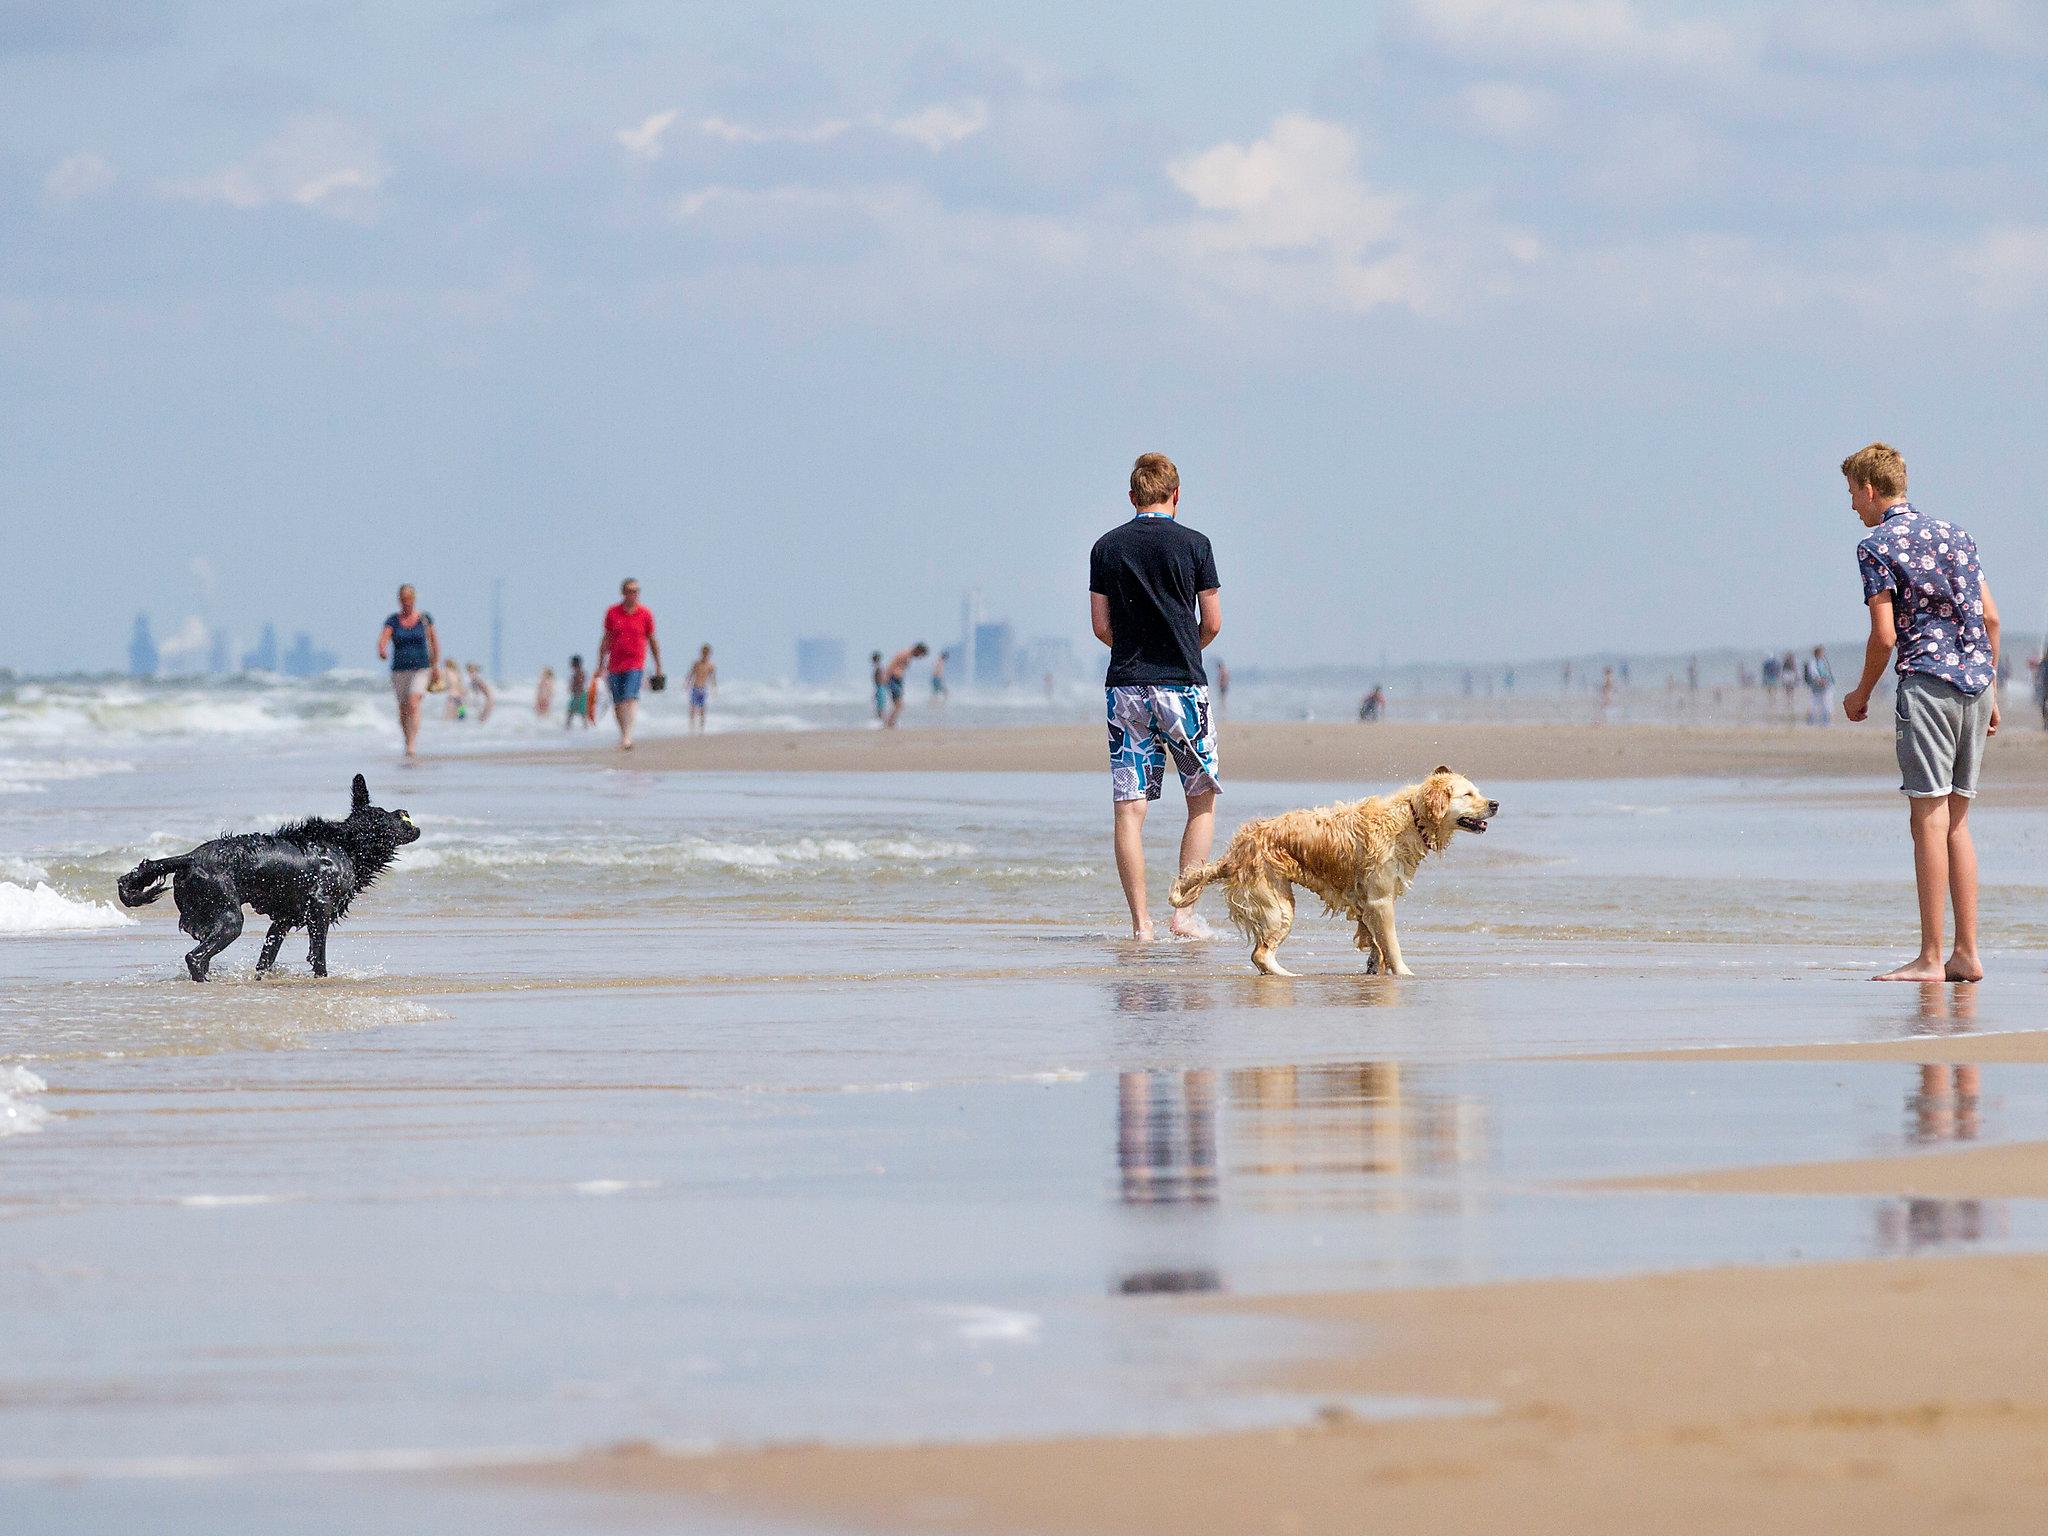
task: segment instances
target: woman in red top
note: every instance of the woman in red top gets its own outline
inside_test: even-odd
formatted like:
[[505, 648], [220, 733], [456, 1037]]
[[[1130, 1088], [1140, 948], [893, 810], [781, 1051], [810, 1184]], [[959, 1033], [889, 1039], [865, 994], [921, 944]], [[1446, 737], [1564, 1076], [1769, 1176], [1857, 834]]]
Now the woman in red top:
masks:
[[647, 657], [651, 653], [657, 685], [664, 676], [653, 614], [639, 603], [640, 585], [634, 578], [622, 581], [620, 602], [607, 609], [594, 674], [606, 677], [620, 733], [622, 750], [630, 750], [638, 698]]

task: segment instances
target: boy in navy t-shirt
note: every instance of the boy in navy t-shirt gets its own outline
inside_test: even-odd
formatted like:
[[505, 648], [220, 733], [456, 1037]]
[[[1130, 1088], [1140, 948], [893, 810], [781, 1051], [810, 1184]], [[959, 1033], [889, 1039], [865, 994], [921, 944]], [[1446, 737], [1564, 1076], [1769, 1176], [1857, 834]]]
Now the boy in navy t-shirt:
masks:
[[[1853, 508], [1869, 533], [1857, 545], [1857, 558], [1871, 626], [1862, 677], [1842, 702], [1851, 722], [1866, 719], [1870, 697], [1896, 644], [1895, 744], [1904, 793], [1909, 797], [1921, 934], [1920, 952], [1914, 960], [1874, 980], [1975, 982], [1984, 976], [1977, 949], [1977, 870], [1967, 814], [1977, 786], [1984, 743], [2000, 726], [1997, 692], [1999, 616], [1970, 535], [1952, 523], [1928, 517], [1906, 500], [1907, 476], [1903, 456], [1885, 443], [1872, 443], [1841, 463]], [[1944, 894], [1954, 906], [1955, 944], [1943, 958]]]
[[[1164, 454], [1148, 453], [1137, 459], [1129, 480], [1134, 517], [1100, 537], [1090, 554], [1092, 631], [1111, 650], [1105, 685], [1113, 800], [1115, 857], [1136, 938], [1150, 939], [1142, 835], [1147, 806], [1161, 794], [1166, 757], [1171, 754], [1186, 797], [1188, 817], [1180, 848], [1180, 870], [1207, 861], [1213, 837], [1215, 798], [1221, 786], [1202, 652], [1220, 633], [1220, 587], [1209, 539], [1177, 522], [1179, 483], [1177, 468]], [[1170, 929], [1178, 937], [1199, 937], [1205, 930], [1193, 911], [1179, 911]]]

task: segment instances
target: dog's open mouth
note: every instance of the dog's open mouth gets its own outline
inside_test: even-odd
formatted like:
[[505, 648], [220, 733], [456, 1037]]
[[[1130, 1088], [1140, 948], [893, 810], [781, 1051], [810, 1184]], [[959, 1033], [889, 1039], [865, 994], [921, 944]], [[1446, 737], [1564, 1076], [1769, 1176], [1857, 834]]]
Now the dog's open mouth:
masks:
[[1457, 825], [1462, 829], [1476, 833], [1483, 833], [1487, 830], [1489, 822], [1486, 818], [1470, 816], [1462, 816], [1457, 819]]

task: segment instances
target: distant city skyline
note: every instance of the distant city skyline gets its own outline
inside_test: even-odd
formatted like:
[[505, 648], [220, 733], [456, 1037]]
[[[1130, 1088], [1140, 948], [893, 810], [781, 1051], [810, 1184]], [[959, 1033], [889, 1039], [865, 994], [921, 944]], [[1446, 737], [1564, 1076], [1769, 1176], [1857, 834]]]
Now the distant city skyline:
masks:
[[1857, 621], [1853, 522], [1834, 464], [1874, 436], [1905, 450], [1916, 500], [1972, 528], [2014, 632], [2039, 631], [2048, 577], [2029, 471], [2048, 398], [2048, 11], [2009, 0], [1843, 0], [1819, 10], [1739, 0], [1366, 0], [1353, 8], [1190, 6], [1174, 18], [1119, 0], [941, 12], [902, 0], [764, 11], [736, 0], [348, 0], [167, 0], [116, 8], [18, 0], [0, 10], [0, 487], [18, 596], [0, 609], [0, 664], [31, 672], [120, 666], [123, 617], [146, 607], [173, 638], [189, 616], [248, 635], [254, 613], [291, 611], [351, 666], [366, 665], [398, 584], [410, 580], [463, 660], [490, 656], [492, 581], [504, 577], [503, 665], [515, 674], [595, 647], [602, 610], [632, 573], [678, 653], [709, 640], [737, 674], [784, 675], [797, 634], [837, 634], [858, 654], [955, 633], [958, 593], [976, 587], [1021, 636], [1065, 636], [1087, 657], [1086, 563], [1093, 538], [1121, 517], [1131, 458], [1159, 448], [1181, 464], [1186, 518], [1216, 543], [1226, 653], [1247, 663], [1783, 645]]

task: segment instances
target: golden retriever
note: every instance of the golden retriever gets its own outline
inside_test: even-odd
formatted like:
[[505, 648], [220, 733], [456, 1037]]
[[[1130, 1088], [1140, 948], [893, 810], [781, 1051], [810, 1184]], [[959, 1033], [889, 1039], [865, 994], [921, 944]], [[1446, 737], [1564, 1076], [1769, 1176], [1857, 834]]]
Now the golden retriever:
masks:
[[1329, 909], [1356, 922], [1355, 944], [1370, 956], [1368, 968], [1410, 977], [1395, 931], [1394, 903], [1409, 887], [1424, 856], [1443, 849], [1458, 828], [1482, 834], [1500, 808], [1467, 779], [1441, 764], [1426, 780], [1389, 794], [1346, 804], [1288, 812], [1240, 826], [1221, 858], [1183, 873], [1168, 897], [1175, 909], [1191, 906], [1210, 882], [1225, 881], [1230, 918], [1253, 944], [1252, 962], [1259, 971], [1274, 975], [1293, 975], [1277, 962], [1276, 951], [1292, 929], [1295, 913], [1294, 885], [1319, 895]]

